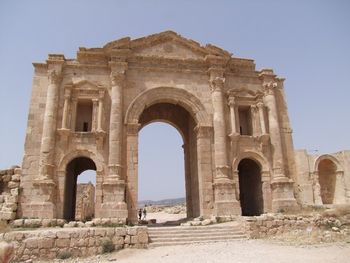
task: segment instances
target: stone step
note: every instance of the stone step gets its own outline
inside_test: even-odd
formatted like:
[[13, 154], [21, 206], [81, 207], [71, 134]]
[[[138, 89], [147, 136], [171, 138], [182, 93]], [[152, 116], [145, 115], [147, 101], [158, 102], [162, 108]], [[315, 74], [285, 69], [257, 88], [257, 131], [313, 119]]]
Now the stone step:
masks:
[[245, 233], [239, 230], [231, 230], [229, 231], [203, 231], [197, 232], [189, 231], [169, 232], [155, 232], [149, 233], [149, 236], [152, 237], [157, 237], [172, 236], [176, 237], [187, 236], [203, 236], [220, 235], [224, 236], [228, 235], [243, 234]]
[[167, 246], [185, 245], [192, 244], [209, 243], [220, 242], [224, 242], [236, 240], [243, 240], [248, 238], [244, 235], [242, 236], [236, 236], [228, 238], [212, 239], [208, 239], [208, 238], [200, 240], [180, 240], [164, 241], [150, 242], [149, 245], [150, 248], [154, 247]]
[[209, 241], [218, 240], [237, 239], [243, 238], [247, 237], [243, 234], [239, 234], [241, 235], [228, 235], [224, 236], [220, 235], [210, 236], [195, 236], [175, 237], [158, 237], [150, 238], [150, 242], [154, 243], [157, 242], [162, 242], [181, 241]]
[[149, 244], [150, 247], [162, 246], [179, 245], [197, 243], [201, 243], [216, 242], [233, 240], [246, 239], [247, 237], [242, 227], [236, 225], [234, 226], [210, 225], [212, 226], [188, 226], [166, 227], [148, 227], [149, 239], [150, 243]]

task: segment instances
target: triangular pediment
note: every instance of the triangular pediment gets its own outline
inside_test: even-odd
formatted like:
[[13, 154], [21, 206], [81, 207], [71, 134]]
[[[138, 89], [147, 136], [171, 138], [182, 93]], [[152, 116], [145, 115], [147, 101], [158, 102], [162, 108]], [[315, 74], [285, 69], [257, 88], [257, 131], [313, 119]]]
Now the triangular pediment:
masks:
[[150, 57], [159, 57], [175, 59], [199, 59], [205, 57], [206, 53], [194, 50], [176, 40], [169, 40], [161, 43], [154, 43], [156, 44], [140, 47], [135, 49], [134, 52], [135, 55]]
[[208, 55], [212, 55], [226, 57], [231, 57], [232, 54], [215, 46], [209, 44], [205, 46], [202, 46], [198, 43], [192, 40], [183, 37], [172, 31], [166, 31], [164, 32], [144, 37], [132, 40], [129, 38], [123, 38], [109, 43], [104, 46], [104, 49], [108, 52], [114, 52], [130, 50], [133, 55], [149, 57], [157, 57], [175, 59], [201, 59]]

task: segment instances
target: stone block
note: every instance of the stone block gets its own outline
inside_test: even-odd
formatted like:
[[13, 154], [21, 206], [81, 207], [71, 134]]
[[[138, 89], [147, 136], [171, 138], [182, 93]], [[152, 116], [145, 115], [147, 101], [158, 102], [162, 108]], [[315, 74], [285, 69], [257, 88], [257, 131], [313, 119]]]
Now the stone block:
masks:
[[56, 233], [58, 239], [69, 239], [70, 237], [70, 233], [71, 235], [70, 231], [66, 230], [60, 230], [62, 231], [57, 231], [57, 235]]
[[137, 233], [137, 227], [128, 227], [127, 230], [127, 235], [135, 236]]
[[39, 248], [38, 247], [38, 238], [34, 237], [33, 238], [29, 238], [24, 241], [25, 243], [25, 247], [29, 249]]
[[17, 219], [13, 221], [12, 226], [16, 228], [23, 227], [24, 221], [24, 219]]
[[127, 229], [123, 227], [117, 227], [119, 228], [115, 228], [115, 235], [120, 236], [125, 236], [127, 233]]
[[94, 234], [95, 236], [104, 237], [106, 236], [106, 229], [100, 229], [96, 228], [95, 230], [94, 228]]
[[14, 220], [16, 216], [16, 213], [15, 212], [7, 211], [0, 211], [0, 220]]
[[148, 233], [143, 231], [141, 232], [139, 232], [137, 236], [137, 239], [138, 243], [147, 244], [148, 244]]
[[69, 238], [58, 238], [56, 241], [56, 246], [59, 248], [69, 248], [70, 246], [70, 242], [71, 242]]
[[53, 238], [41, 238], [39, 239], [38, 240], [38, 246], [39, 250], [41, 248], [52, 248], [54, 247], [55, 239]]

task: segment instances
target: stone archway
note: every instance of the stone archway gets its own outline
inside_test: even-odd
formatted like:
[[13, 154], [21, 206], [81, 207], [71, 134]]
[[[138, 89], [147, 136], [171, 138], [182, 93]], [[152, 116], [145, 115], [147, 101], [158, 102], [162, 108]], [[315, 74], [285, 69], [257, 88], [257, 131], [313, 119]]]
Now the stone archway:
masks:
[[209, 126], [210, 120], [209, 116], [206, 112], [204, 107], [194, 95], [185, 90], [174, 88], [156, 88], [147, 91], [139, 95], [130, 105], [126, 113], [125, 120], [127, 127], [126, 137], [127, 147], [126, 165], [127, 169], [126, 173], [127, 189], [126, 194], [130, 221], [136, 221], [137, 202], [138, 198], [138, 133], [141, 128], [152, 122], [158, 121], [170, 124], [176, 128], [182, 136], [184, 144], [185, 174], [187, 213], [188, 217], [207, 216], [211, 214], [214, 201], [212, 189], [212, 170], [210, 166], [211, 162], [211, 137], [212, 127]]
[[240, 161], [238, 165], [239, 184], [240, 192], [240, 202], [243, 216], [254, 216], [262, 214], [264, 210], [264, 206], [262, 189], [261, 170], [260, 166], [252, 159], [245, 158]]
[[63, 218], [69, 221], [75, 220], [76, 195], [77, 189], [77, 177], [83, 172], [87, 170], [96, 170], [96, 166], [93, 160], [89, 158], [85, 157], [76, 157], [68, 163], [66, 169], [64, 189], [63, 208]]
[[344, 173], [340, 164], [337, 158], [331, 155], [326, 154], [319, 157], [315, 160], [314, 187], [314, 194], [315, 202], [318, 204], [330, 205], [331, 204], [339, 204], [344, 203], [346, 199], [345, 192]]
[[337, 167], [335, 163], [331, 160], [329, 159], [324, 159], [319, 162], [318, 167], [318, 172], [320, 188], [321, 199], [323, 204], [333, 204], [334, 202], [335, 191], [336, 183], [336, 173]]

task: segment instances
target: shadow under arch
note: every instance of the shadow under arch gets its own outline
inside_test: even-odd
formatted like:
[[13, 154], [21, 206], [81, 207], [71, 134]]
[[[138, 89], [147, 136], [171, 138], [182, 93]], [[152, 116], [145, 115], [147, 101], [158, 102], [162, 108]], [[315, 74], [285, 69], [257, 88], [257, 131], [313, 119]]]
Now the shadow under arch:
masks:
[[65, 179], [64, 194], [64, 203], [63, 216], [65, 220], [70, 221], [75, 220], [75, 216], [77, 185], [77, 177], [83, 172], [87, 170], [92, 170], [96, 171], [96, 166], [93, 160], [89, 158], [85, 157], [76, 157], [67, 164], [66, 171]]
[[252, 159], [248, 158], [244, 158], [239, 161], [238, 167], [239, 182], [240, 196], [240, 202], [243, 216], [258, 216], [264, 212], [264, 204], [262, 188], [262, 184], [261, 167], [258, 162]]
[[[320, 189], [320, 193], [322, 202], [322, 204], [333, 204], [337, 202], [336, 197], [336, 191], [339, 191], [342, 186], [339, 182], [337, 183], [338, 178], [337, 177], [337, 173], [343, 173], [342, 169], [338, 160], [334, 156], [327, 154], [318, 157], [315, 161], [315, 166], [314, 168], [317, 172]], [[338, 190], [337, 188], [338, 183]]]

